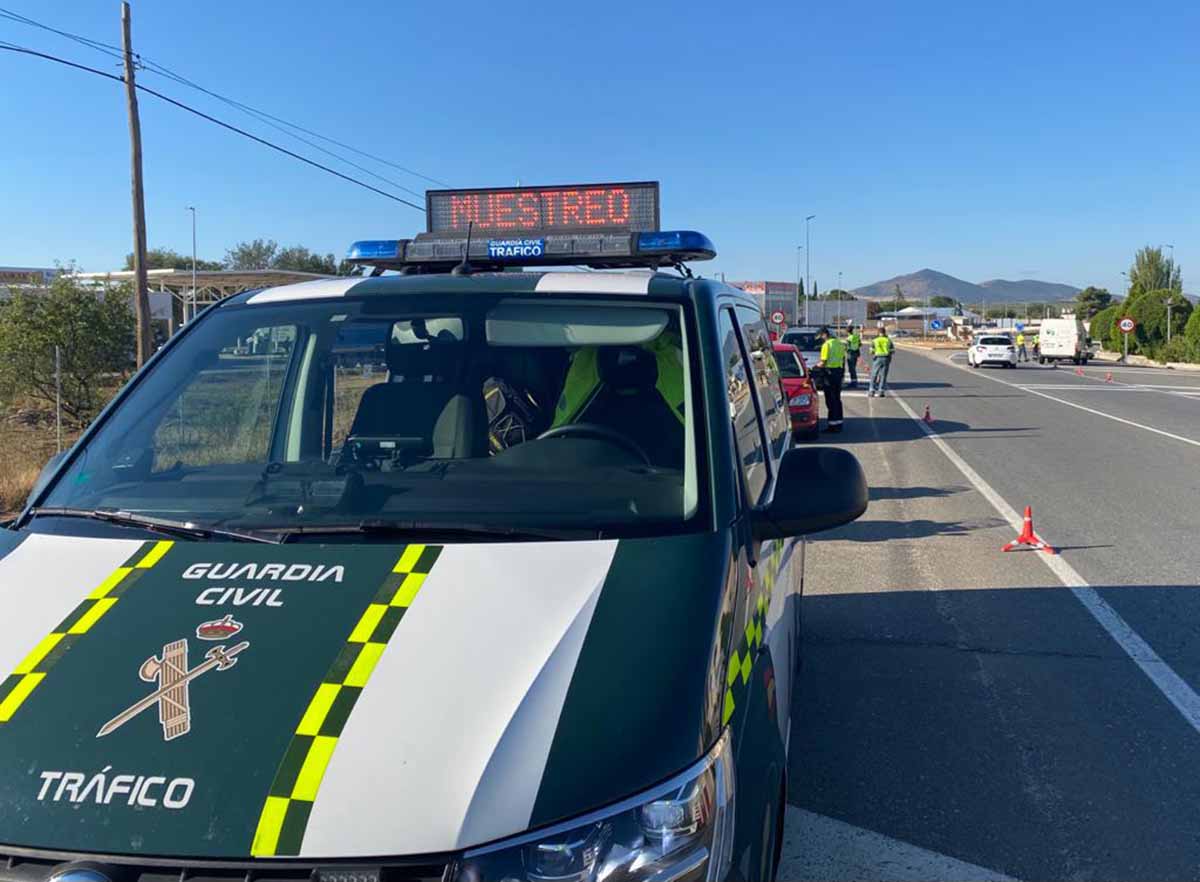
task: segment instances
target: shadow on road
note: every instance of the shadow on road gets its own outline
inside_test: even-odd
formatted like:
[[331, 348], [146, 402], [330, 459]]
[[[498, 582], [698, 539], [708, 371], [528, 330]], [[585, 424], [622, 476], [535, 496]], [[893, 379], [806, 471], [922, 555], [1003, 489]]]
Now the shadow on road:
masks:
[[[843, 431], [835, 435], [822, 435], [821, 440], [826, 443], [837, 444], [850, 444], [915, 440], [925, 435], [921, 427], [911, 418], [881, 416], [871, 417], [851, 415], [847, 417]], [[992, 437], [1007, 433], [1012, 437], [1031, 437], [1030, 433], [1040, 432], [1037, 427], [1025, 426], [1008, 426], [975, 428], [964, 422], [935, 418], [932, 428], [939, 434], [958, 436], [976, 434]]]
[[968, 488], [962, 487], [941, 487], [919, 486], [901, 487], [878, 486], [870, 488], [870, 500], [874, 501], [879, 500], [909, 499], [933, 497], [945, 497], [959, 493], [966, 492]]
[[861, 520], [837, 529], [823, 532], [809, 537], [808, 542], [815, 543], [830, 541], [846, 541], [870, 543], [891, 540], [916, 539], [935, 536], [950, 536], [965, 535], [980, 529], [989, 529], [1004, 525], [1005, 521], [997, 517], [967, 521], [937, 521], [926, 519], [918, 519], [899, 521]]
[[[799, 807], [1021, 879], [1193, 879], [1200, 860], [1195, 808], [1200, 802], [1200, 761], [1195, 732], [1066, 588], [1048, 586], [1024, 589], [922, 590], [803, 597], [803, 661], [795, 693], [789, 797]], [[1097, 588], [1176, 671], [1195, 682], [1200, 676], [1200, 636], [1180, 624], [1200, 616], [1196, 586]], [[855, 878], [898, 878], [881, 864], [880, 874]]]

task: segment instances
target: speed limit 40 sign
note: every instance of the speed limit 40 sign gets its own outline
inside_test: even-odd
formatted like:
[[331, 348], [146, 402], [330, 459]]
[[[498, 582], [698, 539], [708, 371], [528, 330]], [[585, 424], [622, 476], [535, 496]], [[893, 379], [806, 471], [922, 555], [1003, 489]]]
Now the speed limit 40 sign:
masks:
[[1130, 334], [1135, 330], [1136, 326], [1135, 320], [1128, 316], [1120, 319], [1118, 325], [1119, 330], [1124, 334]]
[[771, 322], [777, 325], [782, 325], [785, 320], [785, 316], [782, 311], [777, 310], [771, 313]]

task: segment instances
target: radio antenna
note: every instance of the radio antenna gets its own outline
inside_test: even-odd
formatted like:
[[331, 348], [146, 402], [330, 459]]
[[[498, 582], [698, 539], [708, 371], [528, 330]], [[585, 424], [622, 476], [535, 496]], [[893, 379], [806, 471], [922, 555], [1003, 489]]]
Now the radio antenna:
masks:
[[468, 221], [468, 231], [462, 261], [451, 270], [453, 275], [468, 275], [472, 273], [473, 269], [469, 261], [469, 254], [472, 237], [473, 227], [473, 221]]

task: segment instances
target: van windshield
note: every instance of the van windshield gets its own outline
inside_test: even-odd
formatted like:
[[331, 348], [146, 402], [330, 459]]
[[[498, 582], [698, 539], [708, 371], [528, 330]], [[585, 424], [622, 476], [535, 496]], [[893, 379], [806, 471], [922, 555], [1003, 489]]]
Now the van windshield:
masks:
[[375, 295], [356, 300], [228, 304], [205, 315], [121, 402], [39, 504], [39, 508], [109, 509], [214, 528], [295, 531], [418, 523], [429, 527], [556, 531], [553, 535], [642, 535], [698, 529], [705, 498], [696, 426], [702, 422], [691, 380], [695, 342], [680, 304], [571, 298], [526, 300], [510, 295]]

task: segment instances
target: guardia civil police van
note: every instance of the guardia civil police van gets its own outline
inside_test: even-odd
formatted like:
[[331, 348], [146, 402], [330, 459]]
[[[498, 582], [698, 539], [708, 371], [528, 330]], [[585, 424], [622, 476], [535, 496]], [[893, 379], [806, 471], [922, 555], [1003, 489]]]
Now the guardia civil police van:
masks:
[[[841, 449], [790, 447], [789, 418], [767, 329], [755, 300], [725, 285], [693, 277], [686, 264], [715, 254], [701, 233], [659, 230], [657, 183], [430, 192], [427, 230], [409, 240], [358, 242], [349, 254], [371, 274], [246, 292], [211, 307], [166, 344], [47, 475], [0, 541], [0, 861], [2, 882], [156, 882], [160, 880], [331, 882], [770, 879], [778, 866], [806, 534], [850, 521], [864, 511], [868, 493], [857, 461]], [[603, 271], [549, 271], [556, 264]]]

